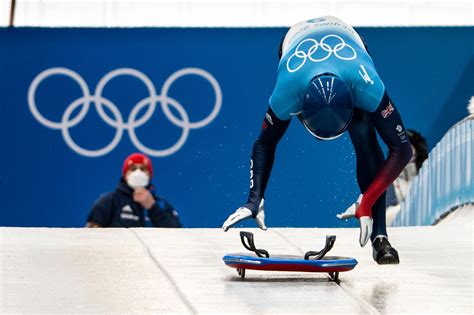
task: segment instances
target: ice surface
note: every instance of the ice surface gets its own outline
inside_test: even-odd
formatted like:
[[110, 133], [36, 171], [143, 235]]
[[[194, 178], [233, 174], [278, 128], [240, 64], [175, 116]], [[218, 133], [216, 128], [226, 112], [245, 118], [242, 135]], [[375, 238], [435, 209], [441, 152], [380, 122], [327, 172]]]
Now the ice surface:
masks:
[[234, 270], [224, 265], [221, 257], [226, 253], [243, 251], [236, 228], [226, 233], [219, 229], [88, 229], [0, 228], [0, 313], [83, 313], [87, 312], [134, 313], [357, 313], [365, 314], [406, 313], [473, 313], [473, 205], [454, 212], [437, 226], [394, 228], [389, 229], [390, 240], [400, 253], [401, 264], [397, 266], [378, 266], [372, 259], [371, 247], [359, 248], [357, 229], [295, 229], [271, 228], [266, 232], [249, 228], [255, 234], [256, 247], [265, 248], [272, 254], [300, 254], [308, 250], [318, 250], [323, 247], [326, 234], [337, 234], [337, 240], [330, 255], [354, 256], [359, 262], [355, 270], [340, 274], [341, 284], [329, 282], [326, 274], [312, 273], [270, 272], [249, 270], [243, 282]]

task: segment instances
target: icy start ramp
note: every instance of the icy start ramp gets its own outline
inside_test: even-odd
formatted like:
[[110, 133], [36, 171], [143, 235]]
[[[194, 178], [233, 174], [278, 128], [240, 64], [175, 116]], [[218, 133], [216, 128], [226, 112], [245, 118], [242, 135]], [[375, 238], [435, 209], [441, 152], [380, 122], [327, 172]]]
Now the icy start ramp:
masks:
[[325, 274], [253, 271], [249, 270], [243, 282], [234, 270], [225, 266], [221, 259], [225, 253], [242, 251], [237, 228], [226, 233], [219, 229], [78, 229], [0, 228], [1, 283], [0, 288], [0, 313], [265, 313], [354, 313], [361, 314], [430, 313], [473, 314], [473, 207], [466, 207], [453, 213], [437, 226], [394, 228], [389, 230], [390, 240], [400, 253], [401, 264], [394, 266], [378, 266], [372, 259], [371, 247], [359, 248], [358, 229], [271, 229], [267, 232], [251, 229], [260, 245], [272, 253], [299, 254], [322, 247], [326, 234], [337, 234], [337, 240], [331, 254], [354, 257], [360, 262], [354, 270], [341, 274], [340, 283], [330, 282]]

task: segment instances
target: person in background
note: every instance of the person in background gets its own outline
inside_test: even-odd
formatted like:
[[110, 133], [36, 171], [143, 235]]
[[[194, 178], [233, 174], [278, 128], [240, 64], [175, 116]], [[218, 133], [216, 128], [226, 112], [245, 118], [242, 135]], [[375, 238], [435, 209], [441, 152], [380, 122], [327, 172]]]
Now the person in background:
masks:
[[154, 188], [150, 181], [153, 176], [153, 169], [151, 161], [146, 155], [139, 153], [134, 153], [127, 157], [124, 162], [122, 170], [122, 176], [115, 191], [104, 194], [94, 203], [87, 219], [86, 227], [145, 227], [145, 211], [153, 227], [164, 227], [175, 228], [182, 227], [176, 211], [165, 199], [154, 194]]
[[428, 157], [428, 146], [425, 138], [417, 131], [412, 129], [408, 129], [407, 134], [412, 147], [413, 154], [411, 159], [395, 181], [387, 190], [386, 198], [387, 208], [387, 225], [390, 225], [395, 218], [400, 209], [400, 204], [403, 202], [412, 182], [418, 174], [423, 163]]

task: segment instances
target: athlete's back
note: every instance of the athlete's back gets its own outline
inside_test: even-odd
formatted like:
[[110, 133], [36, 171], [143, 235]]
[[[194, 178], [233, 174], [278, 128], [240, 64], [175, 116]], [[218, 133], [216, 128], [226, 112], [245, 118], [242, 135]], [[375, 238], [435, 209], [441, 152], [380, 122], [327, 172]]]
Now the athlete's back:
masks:
[[379, 104], [385, 90], [384, 86], [376, 71], [371, 58], [365, 48], [363, 41], [353, 28], [335, 17], [326, 16], [301, 22], [290, 28], [285, 37], [282, 46], [282, 56], [279, 64], [277, 82], [270, 100], [270, 104], [274, 112], [280, 119], [287, 120], [293, 115], [297, 115], [301, 110], [302, 99], [309, 83], [315, 76], [325, 73], [331, 73], [340, 77], [351, 90], [354, 106], [371, 112], [375, 110]]

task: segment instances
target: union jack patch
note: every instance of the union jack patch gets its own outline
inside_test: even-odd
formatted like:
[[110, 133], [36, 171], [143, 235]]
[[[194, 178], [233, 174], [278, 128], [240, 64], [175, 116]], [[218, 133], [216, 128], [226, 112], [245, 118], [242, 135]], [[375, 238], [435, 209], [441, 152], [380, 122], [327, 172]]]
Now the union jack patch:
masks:
[[391, 115], [393, 113], [394, 109], [394, 108], [390, 102], [389, 102], [388, 106], [383, 110], [382, 109], [381, 114], [384, 119]]

